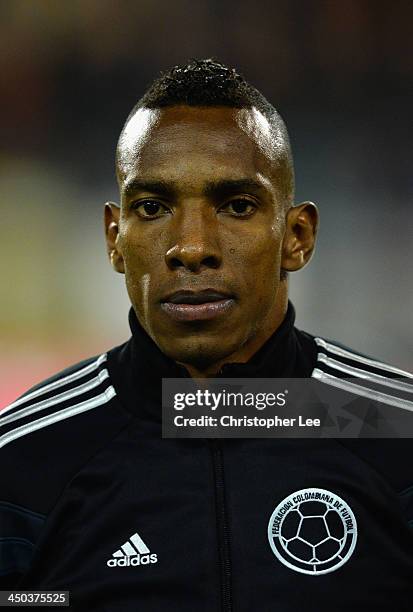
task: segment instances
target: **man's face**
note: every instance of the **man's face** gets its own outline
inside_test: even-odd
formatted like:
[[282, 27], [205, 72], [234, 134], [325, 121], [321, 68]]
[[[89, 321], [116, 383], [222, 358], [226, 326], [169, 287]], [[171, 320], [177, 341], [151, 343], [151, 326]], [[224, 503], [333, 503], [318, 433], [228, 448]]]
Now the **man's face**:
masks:
[[282, 246], [285, 229], [285, 197], [282, 193], [282, 171], [275, 162], [268, 122], [257, 110], [176, 106], [160, 110], [141, 109], [129, 123], [120, 142], [118, 168], [121, 197], [121, 212], [113, 224], [116, 228], [116, 268], [125, 273], [129, 296], [139, 321], [161, 350], [176, 361], [202, 368], [224, 361], [242, 361], [249, 347], [259, 347], [280, 324], [285, 310], [286, 291], [280, 291]]

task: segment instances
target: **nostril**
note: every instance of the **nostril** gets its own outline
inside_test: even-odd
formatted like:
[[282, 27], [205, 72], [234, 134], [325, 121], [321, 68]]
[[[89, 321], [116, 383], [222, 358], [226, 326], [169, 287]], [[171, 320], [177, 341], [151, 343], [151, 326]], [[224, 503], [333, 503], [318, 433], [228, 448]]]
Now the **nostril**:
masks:
[[175, 257], [174, 257], [170, 259], [169, 263], [170, 267], [176, 269], [174, 268], [183, 267], [184, 265], [184, 263], [179, 259]]
[[202, 262], [202, 263], [208, 267], [213, 268], [218, 268], [219, 266], [219, 262], [217, 258], [213, 256], [209, 256], [205, 258], [204, 258]]

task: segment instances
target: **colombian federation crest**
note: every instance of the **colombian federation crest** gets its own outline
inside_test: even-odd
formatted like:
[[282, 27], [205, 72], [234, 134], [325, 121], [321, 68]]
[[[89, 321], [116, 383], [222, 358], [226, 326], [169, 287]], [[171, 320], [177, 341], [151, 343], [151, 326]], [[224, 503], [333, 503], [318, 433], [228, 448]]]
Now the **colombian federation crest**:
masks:
[[357, 523], [353, 512], [347, 503], [339, 496], [327, 490], [318, 488], [308, 488], [294, 492], [279, 503], [272, 514], [268, 526], [268, 537], [271, 548], [275, 555], [284, 565], [293, 570], [302, 573], [316, 576], [335, 571], [349, 560], [355, 548], [357, 537]]

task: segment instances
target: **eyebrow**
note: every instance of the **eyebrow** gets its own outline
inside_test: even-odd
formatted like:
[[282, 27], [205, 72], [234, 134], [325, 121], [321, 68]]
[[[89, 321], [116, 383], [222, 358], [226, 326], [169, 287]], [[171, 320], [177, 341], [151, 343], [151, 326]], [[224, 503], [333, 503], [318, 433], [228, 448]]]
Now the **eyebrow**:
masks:
[[[262, 183], [250, 178], [242, 178], [240, 179], [224, 179], [216, 181], [209, 181], [204, 185], [203, 194], [212, 199], [225, 197], [242, 192], [248, 192], [254, 194], [267, 190]], [[179, 185], [173, 182], [158, 180], [133, 179], [125, 184], [123, 191], [125, 196], [130, 196], [138, 192], [147, 192], [152, 193], [166, 197], [173, 197], [179, 190]]]
[[225, 197], [242, 192], [257, 193], [257, 194], [265, 189], [264, 185], [253, 179], [247, 178], [242, 179], [227, 179], [209, 182], [205, 185], [204, 192], [205, 195], [212, 198]]
[[123, 191], [126, 196], [129, 196], [138, 192], [148, 192], [153, 193], [167, 197], [173, 195], [176, 191], [172, 184], [164, 181], [155, 180], [133, 179], [125, 184]]

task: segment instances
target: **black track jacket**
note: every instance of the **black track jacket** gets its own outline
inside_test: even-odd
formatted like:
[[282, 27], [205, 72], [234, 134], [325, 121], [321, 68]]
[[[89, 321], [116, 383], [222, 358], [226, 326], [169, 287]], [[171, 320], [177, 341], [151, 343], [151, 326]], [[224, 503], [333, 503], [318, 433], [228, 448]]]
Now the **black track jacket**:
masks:
[[[131, 340], [101, 355], [79, 363], [37, 386], [0, 413], [0, 584], [3, 589], [70, 590], [72, 610], [108, 612], [251, 612], [412, 611], [413, 607], [413, 442], [408, 439], [226, 439], [161, 439], [161, 378], [187, 376], [187, 370], [168, 359], [145, 333], [130, 310]], [[248, 363], [224, 365], [220, 377], [316, 377], [326, 381], [351, 376], [376, 380], [389, 398], [401, 397], [396, 378], [412, 382], [412, 375], [296, 329], [292, 304], [282, 325]], [[403, 392], [404, 405], [413, 407]]]

